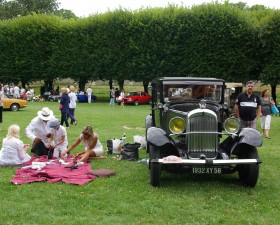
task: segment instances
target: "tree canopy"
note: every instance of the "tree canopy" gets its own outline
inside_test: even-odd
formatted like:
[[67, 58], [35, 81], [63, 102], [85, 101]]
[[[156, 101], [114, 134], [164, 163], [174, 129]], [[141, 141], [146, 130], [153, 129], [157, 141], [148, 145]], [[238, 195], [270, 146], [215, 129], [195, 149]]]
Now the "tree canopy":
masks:
[[[71, 78], [77, 81], [82, 90], [87, 82], [99, 79], [117, 81], [121, 87], [124, 80], [143, 81], [145, 87], [154, 77], [167, 76], [198, 76], [222, 78], [228, 81], [245, 82], [250, 79], [255, 80], [261, 80], [267, 84], [277, 84], [279, 80], [279, 34], [279, 11], [259, 6], [247, 7], [233, 5], [226, 2], [222, 4], [217, 3], [205, 4], [189, 8], [171, 5], [165, 8], [155, 8], [143, 9], [133, 12], [128, 10], [120, 9], [102, 14], [93, 15], [87, 18], [75, 18], [70, 12], [69, 17], [55, 16], [55, 13], [33, 14], [12, 19], [0, 21], [0, 78], [2, 82], [16, 81], [31, 82], [37, 80], [43, 80], [50, 86], [54, 79], [65, 78]], [[56, 5], [51, 9], [56, 10]]]

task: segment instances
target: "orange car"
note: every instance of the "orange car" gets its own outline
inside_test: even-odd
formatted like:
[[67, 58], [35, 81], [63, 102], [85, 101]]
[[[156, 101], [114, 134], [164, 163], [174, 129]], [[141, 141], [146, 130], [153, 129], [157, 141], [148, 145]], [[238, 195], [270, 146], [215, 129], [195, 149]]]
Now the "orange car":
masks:
[[12, 111], [17, 111], [21, 108], [23, 108], [27, 107], [28, 100], [27, 102], [27, 100], [17, 99], [10, 97], [6, 95], [4, 95], [3, 103], [3, 107], [4, 109], [8, 109]]

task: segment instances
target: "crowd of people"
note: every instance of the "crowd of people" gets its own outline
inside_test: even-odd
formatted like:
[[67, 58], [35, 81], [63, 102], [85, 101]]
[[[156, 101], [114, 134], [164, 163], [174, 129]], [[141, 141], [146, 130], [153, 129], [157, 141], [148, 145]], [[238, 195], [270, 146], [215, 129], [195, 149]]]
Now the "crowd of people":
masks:
[[27, 85], [25, 87], [21, 87], [12, 83], [13, 84], [9, 84], [3, 85], [3, 93], [7, 95], [17, 99], [21, 98], [26, 99], [31, 101], [35, 96], [35, 92], [34, 88]]
[[[68, 146], [68, 141], [66, 128], [61, 123], [58, 119], [54, 117], [53, 111], [47, 107], [43, 107], [31, 121], [25, 129], [25, 135], [32, 141], [31, 153], [37, 156], [42, 156], [47, 155], [52, 157], [61, 158], [67, 157], [67, 154], [81, 143], [84, 145], [84, 150], [79, 155], [77, 162], [87, 162], [92, 157], [99, 157], [103, 156], [103, 147], [99, 139], [99, 136], [93, 130], [92, 126], [88, 125], [84, 127], [78, 137], [72, 145]], [[2, 148], [0, 152], [0, 165], [10, 166], [15, 165], [20, 165], [26, 162], [32, 157], [27, 153], [29, 149], [29, 144], [24, 144], [20, 139], [20, 127], [14, 123], [8, 129], [7, 136], [3, 139]]]
[[[103, 155], [103, 147], [99, 139], [98, 135], [94, 132], [92, 127], [88, 125], [83, 128], [82, 132], [71, 146], [68, 146], [68, 141], [66, 128], [69, 128], [69, 124], [68, 120], [70, 117], [70, 124], [77, 125], [77, 121], [75, 117], [76, 102], [77, 102], [76, 90], [74, 86], [68, 86], [60, 89], [61, 96], [59, 100], [60, 105], [59, 109], [61, 112], [61, 116], [60, 121], [55, 117], [53, 111], [47, 107], [43, 107], [42, 110], [38, 111], [36, 117], [32, 119], [25, 129], [25, 135], [31, 140], [32, 144], [30, 151], [33, 154], [39, 157], [45, 155], [58, 158], [67, 156], [67, 154], [81, 143], [84, 145], [84, 151], [79, 154], [80, 159], [77, 159], [77, 162], [86, 162], [91, 157], [99, 157]], [[32, 157], [27, 153], [29, 149], [29, 144], [24, 144], [20, 139], [20, 127], [14, 123], [8, 129], [7, 136], [3, 139], [2, 146], [0, 153], [0, 165], [12, 166], [13, 165], [20, 165], [26, 162]], [[2, 122], [2, 101], [5, 91], [4, 87], [0, 86], [0, 126]], [[87, 90], [87, 93], [91, 94], [92, 92]]]
[[261, 135], [268, 139], [272, 139], [269, 134], [271, 122], [272, 115], [271, 106], [275, 105], [274, 100], [270, 97], [270, 93], [269, 89], [265, 89], [261, 92], [261, 96], [257, 95], [254, 91], [254, 87], [255, 85], [253, 81], [248, 81], [246, 84], [246, 91], [242, 93], [238, 96], [236, 100], [234, 109], [236, 117], [240, 119], [242, 127], [248, 127], [252, 128], [257, 129], [257, 122], [260, 117], [262, 131]]
[[[74, 142], [69, 146], [67, 135], [67, 128], [69, 128], [68, 118], [70, 118], [70, 124], [77, 124], [75, 117], [75, 111], [77, 99], [74, 86], [69, 86], [68, 88], [64, 87], [59, 91], [61, 92], [60, 105], [61, 117], [59, 121], [54, 115], [53, 111], [47, 107], [43, 107], [25, 128], [25, 134], [30, 140], [32, 144], [30, 152], [37, 156], [50, 155], [57, 158], [65, 157], [82, 142], [84, 147], [84, 151], [78, 154], [79, 158], [76, 162], [86, 162], [92, 157], [102, 157], [104, 152], [103, 147], [98, 136], [90, 125], [85, 126]], [[259, 97], [255, 92], [254, 94], [254, 82], [249, 80], [246, 84], [246, 90], [236, 98], [234, 110], [236, 117], [240, 119], [242, 127], [248, 127], [257, 129], [257, 122], [259, 117], [261, 122], [261, 130], [262, 134], [265, 138], [270, 139], [269, 133], [271, 121], [271, 106], [276, 104], [269, 95], [269, 89], [264, 89]], [[20, 127], [14, 123], [8, 129], [7, 135], [3, 140], [0, 155], [0, 165], [20, 165], [26, 162], [31, 158], [28, 152], [30, 148], [29, 144], [24, 144], [20, 138]], [[120, 92], [113, 87], [110, 91], [110, 100], [109, 105], [114, 106], [114, 102], [116, 98], [124, 98], [124, 89]], [[0, 128], [1, 130], [3, 104], [2, 104], [3, 94], [7, 92], [4, 86], [0, 85]], [[89, 86], [86, 93], [91, 96], [92, 90]], [[12, 92], [18, 94], [16, 85]], [[63, 126], [65, 122], [65, 127]]]

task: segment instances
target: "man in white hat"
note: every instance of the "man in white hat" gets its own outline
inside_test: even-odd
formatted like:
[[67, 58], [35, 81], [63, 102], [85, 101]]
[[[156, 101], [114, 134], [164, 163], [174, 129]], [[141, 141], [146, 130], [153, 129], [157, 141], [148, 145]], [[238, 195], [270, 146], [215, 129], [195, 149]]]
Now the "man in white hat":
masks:
[[25, 131], [26, 136], [33, 142], [31, 152], [39, 156], [44, 155], [48, 155], [49, 147], [48, 143], [48, 139], [50, 136], [50, 129], [48, 123], [49, 120], [54, 119], [53, 113], [52, 109], [51, 111], [48, 107], [43, 107], [41, 111], [38, 111], [38, 116], [34, 118], [26, 128]]

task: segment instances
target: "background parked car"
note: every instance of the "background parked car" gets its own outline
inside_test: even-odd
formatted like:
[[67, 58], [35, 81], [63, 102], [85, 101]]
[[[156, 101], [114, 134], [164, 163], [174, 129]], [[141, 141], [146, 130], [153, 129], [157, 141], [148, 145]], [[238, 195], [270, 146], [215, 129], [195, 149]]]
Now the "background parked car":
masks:
[[27, 107], [28, 100], [27, 102], [27, 100], [17, 99], [10, 97], [6, 95], [4, 95], [3, 103], [3, 107], [4, 109], [8, 109], [12, 111], [17, 111], [21, 108], [23, 108]]
[[48, 97], [48, 101], [52, 102], [56, 102], [60, 99], [60, 95], [49, 95]]
[[[77, 102], [88, 102], [88, 98], [87, 95], [83, 94], [77, 94]], [[91, 102], [93, 102], [97, 101], [97, 97], [94, 95], [92, 95], [91, 98]]]
[[[146, 92], [142, 91], [133, 91], [126, 94], [126, 96], [124, 98], [124, 104], [134, 104], [136, 106], [140, 104], [143, 104], [147, 103], [151, 100], [151, 96]], [[116, 100], [120, 105], [121, 100], [117, 98]]]

